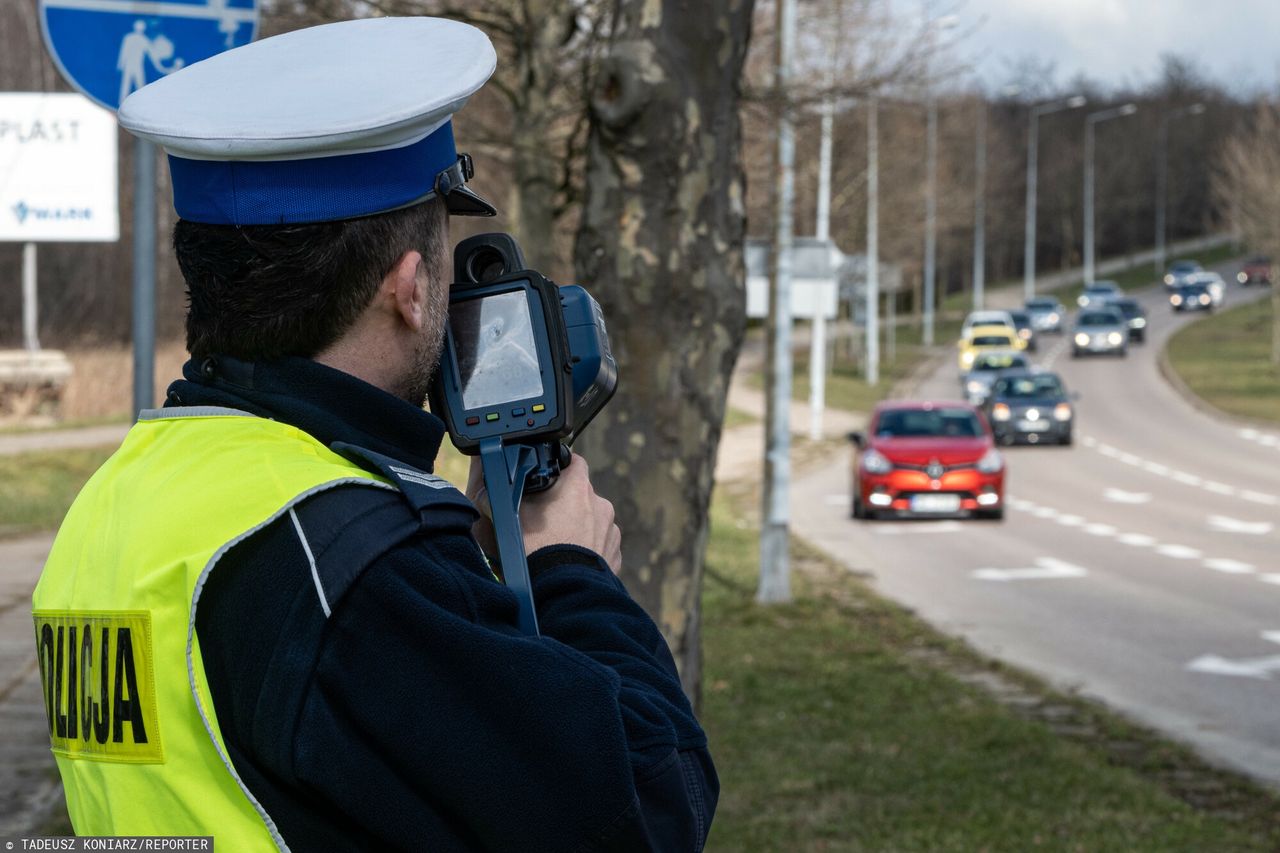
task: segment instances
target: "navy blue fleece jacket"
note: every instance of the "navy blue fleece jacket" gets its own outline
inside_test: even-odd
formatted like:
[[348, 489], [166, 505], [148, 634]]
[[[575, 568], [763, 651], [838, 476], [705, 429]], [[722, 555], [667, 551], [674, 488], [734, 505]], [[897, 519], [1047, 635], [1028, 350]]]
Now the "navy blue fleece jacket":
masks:
[[[397, 492], [351, 485], [320, 493], [296, 506], [296, 516], [323, 577], [342, 576], [325, 616], [298, 531], [288, 513], [230, 550], [213, 571], [198, 603], [197, 632], [219, 724], [237, 772], [294, 850], [694, 851], [702, 848], [716, 804], [718, 783], [703, 733], [680, 686], [673, 660], [657, 628], [595, 553], [572, 546], [546, 547], [529, 558], [542, 637], [530, 639], [517, 632], [515, 596], [494, 579], [469, 529], [475, 513], [454, 508], [420, 514]], [[226, 406], [292, 424], [324, 442], [359, 446], [428, 472], [444, 434], [440, 420], [345, 374], [299, 358], [255, 365], [217, 359], [188, 366], [170, 389], [168, 406]]]

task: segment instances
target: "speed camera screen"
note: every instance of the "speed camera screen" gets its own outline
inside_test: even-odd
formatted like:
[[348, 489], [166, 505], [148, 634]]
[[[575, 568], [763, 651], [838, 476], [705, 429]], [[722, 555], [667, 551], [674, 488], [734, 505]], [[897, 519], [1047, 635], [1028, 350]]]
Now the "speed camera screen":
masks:
[[527, 297], [524, 291], [513, 291], [455, 303], [450, 306], [450, 327], [455, 346], [464, 407], [471, 410], [497, 406], [542, 395], [544, 390]]

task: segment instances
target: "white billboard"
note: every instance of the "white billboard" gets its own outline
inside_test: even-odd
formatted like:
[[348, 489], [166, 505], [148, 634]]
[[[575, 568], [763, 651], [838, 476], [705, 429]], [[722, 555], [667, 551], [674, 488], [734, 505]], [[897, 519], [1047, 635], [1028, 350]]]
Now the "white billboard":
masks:
[[118, 241], [117, 126], [114, 115], [77, 94], [28, 93], [0, 93], [0, 241], [40, 242], [47, 241]]

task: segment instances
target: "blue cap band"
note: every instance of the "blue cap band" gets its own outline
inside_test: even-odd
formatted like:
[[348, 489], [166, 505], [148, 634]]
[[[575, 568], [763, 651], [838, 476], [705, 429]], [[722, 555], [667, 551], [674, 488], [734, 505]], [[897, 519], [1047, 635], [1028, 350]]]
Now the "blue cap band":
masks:
[[364, 153], [285, 161], [230, 161], [196, 160], [169, 155], [175, 209], [180, 217], [193, 222], [242, 226], [311, 223], [353, 218], [395, 209], [425, 198], [434, 190], [437, 175], [455, 164], [458, 160], [450, 121], [421, 140], [405, 147]]

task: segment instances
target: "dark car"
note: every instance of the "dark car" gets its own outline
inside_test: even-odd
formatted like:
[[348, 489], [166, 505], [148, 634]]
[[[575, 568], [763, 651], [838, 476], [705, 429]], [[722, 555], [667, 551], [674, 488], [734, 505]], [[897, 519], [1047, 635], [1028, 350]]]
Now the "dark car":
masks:
[[1271, 259], [1264, 256], [1257, 256], [1246, 261], [1237, 275], [1237, 280], [1241, 285], [1262, 284], [1269, 285], [1271, 281]]
[[962, 515], [993, 519], [1002, 518], [1005, 465], [986, 420], [978, 410], [966, 403], [889, 401], [879, 404], [872, 413], [868, 433], [851, 433], [849, 437], [859, 449], [854, 455], [852, 501], [852, 517], [865, 520], [880, 515], [915, 516]]
[[1074, 414], [1072, 395], [1068, 394], [1060, 377], [1052, 372], [1028, 371], [1008, 371], [995, 382], [988, 403], [989, 418], [996, 440], [1004, 445], [1022, 442], [1031, 444], [1048, 443], [1071, 445]]
[[1129, 340], [1139, 342], [1145, 342], [1145, 337], [1147, 322], [1146, 313], [1136, 299], [1127, 297], [1113, 300], [1110, 305], [1119, 310], [1124, 317], [1128, 325]]
[[970, 403], [977, 406], [983, 405], [994, 383], [1004, 371], [1030, 368], [1031, 364], [1025, 355], [1016, 351], [993, 351], [978, 354], [975, 358], [972, 368], [965, 376], [963, 381], [965, 396]]
[[1018, 308], [1009, 312], [1014, 322], [1019, 338], [1025, 342], [1027, 350], [1034, 352], [1037, 348], [1036, 336], [1034, 326], [1030, 312]]
[[1169, 299], [1173, 311], [1203, 310], [1212, 312], [1214, 307], [1214, 300], [1208, 284], [1200, 282], [1194, 282], [1181, 284], [1171, 293]]
[[1163, 278], [1166, 288], [1172, 291], [1181, 285], [1188, 276], [1203, 271], [1202, 265], [1193, 260], [1180, 260], [1171, 264]]

